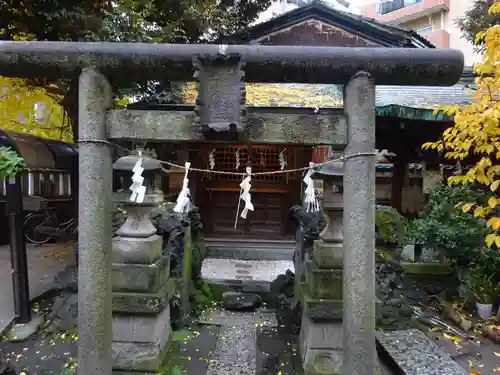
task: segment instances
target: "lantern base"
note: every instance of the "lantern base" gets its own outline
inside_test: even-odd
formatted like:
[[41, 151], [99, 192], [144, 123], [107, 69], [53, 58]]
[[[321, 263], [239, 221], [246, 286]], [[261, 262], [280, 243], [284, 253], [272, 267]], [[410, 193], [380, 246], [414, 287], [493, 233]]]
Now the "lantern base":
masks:
[[303, 314], [299, 345], [305, 375], [340, 375], [343, 361], [343, 328], [342, 321], [328, 322], [315, 321]]
[[117, 236], [112, 239], [112, 262], [115, 263], [140, 264], [151, 264], [160, 258], [163, 252], [163, 238], [158, 235], [153, 235], [146, 238], [139, 238], [123, 237]]
[[172, 339], [172, 331], [170, 319], [170, 306], [167, 304], [161, 313], [152, 316], [146, 315], [113, 315], [113, 341], [112, 345], [113, 361], [113, 374], [125, 374], [156, 373], [161, 367], [167, 355]]

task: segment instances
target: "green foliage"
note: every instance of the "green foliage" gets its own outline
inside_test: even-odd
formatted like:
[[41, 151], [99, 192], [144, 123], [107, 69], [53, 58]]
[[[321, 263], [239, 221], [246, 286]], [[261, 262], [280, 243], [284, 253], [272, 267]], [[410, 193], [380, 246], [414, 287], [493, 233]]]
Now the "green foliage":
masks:
[[270, 0], [241, 0], [237, 2], [231, 1], [201, 0], [106, 0], [97, 2], [86, 0], [29, 0], [21, 2], [14, 0], [4, 0], [0, 9], [0, 39], [13, 40], [22, 35], [34, 40], [69, 41], [94, 40], [161, 43], [170, 42], [193, 42], [206, 37], [230, 34], [245, 28], [270, 4]]
[[201, 275], [202, 261], [206, 258], [207, 254], [207, 250], [202, 241], [198, 240], [200, 241], [194, 242], [192, 248], [191, 263], [191, 277], [194, 279], [201, 279]]
[[498, 282], [496, 282], [493, 275], [484, 275], [480, 272], [476, 273], [474, 268], [468, 274], [465, 280], [465, 287], [467, 291], [477, 302], [482, 303], [493, 303], [496, 296], [500, 290], [500, 286]]
[[0, 179], [5, 179], [16, 175], [25, 168], [25, 163], [23, 158], [18, 155], [15, 151], [10, 148], [6, 147], [0, 147]]
[[431, 247], [437, 251], [443, 256], [461, 265], [466, 265], [477, 256], [484, 244], [484, 236], [488, 231], [485, 221], [461, 210], [458, 206], [463, 202], [472, 199], [482, 200], [487, 198], [488, 193], [471, 185], [456, 185], [450, 186], [442, 184], [432, 191], [424, 210], [419, 217], [409, 223], [409, 235], [414, 241]]
[[207, 283], [203, 282], [203, 280], [191, 280], [191, 285], [189, 286], [190, 300], [192, 311], [195, 316], [200, 316], [203, 311], [208, 308], [213, 307], [215, 303], [215, 299], [210, 288]]
[[[0, 10], [0, 40], [78, 41], [144, 42], [149, 43], [187, 43], [208, 42], [221, 36], [244, 30], [270, 5], [270, 0], [241, 0], [237, 1], [203, 0], [106, 0], [97, 1], [81, 0], [2, 0]], [[50, 80], [43, 78], [26, 80], [25, 85], [43, 88], [46, 94], [62, 105], [71, 128], [74, 139], [78, 138], [78, 71], [72, 80]], [[144, 81], [126, 82], [128, 90], [116, 93], [119, 98], [134, 96], [138, 97], [159, 84]], [[124, 100], [118, 102], [123, 105]]]
[[483, 32], [492, 26], [500, 24], [500, 15], [488, 12], [490, 6], [497, 0], [475, 0], [473, 6], [466, 10], [456, 21], [456, 23], [463, 35], [470, 43], [478, 45], [480, 48], [484, 43], [483, 37], [476, 41], [476, 36], [479, 32]]
[[403, 246], [406, 238], [407, 231], [405, 218], [395, 209], [389, 206], [382, 206], [378, 205], [376, 208], [375, 217], [375, 221], [377, 240], [386, 244], [400, 247]]

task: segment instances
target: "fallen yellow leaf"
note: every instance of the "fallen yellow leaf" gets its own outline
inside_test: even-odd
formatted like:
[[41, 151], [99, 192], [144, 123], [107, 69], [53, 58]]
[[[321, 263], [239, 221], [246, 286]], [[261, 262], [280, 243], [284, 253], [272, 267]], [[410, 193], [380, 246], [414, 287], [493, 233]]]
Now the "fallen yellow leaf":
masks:
[[454, 343], [458, 343], [464, 340], [462, 340], [462, 339], [456, 336], [449, 335], [445, 333], [443, 335], [445, 339], [447, 339], [453, 341]]

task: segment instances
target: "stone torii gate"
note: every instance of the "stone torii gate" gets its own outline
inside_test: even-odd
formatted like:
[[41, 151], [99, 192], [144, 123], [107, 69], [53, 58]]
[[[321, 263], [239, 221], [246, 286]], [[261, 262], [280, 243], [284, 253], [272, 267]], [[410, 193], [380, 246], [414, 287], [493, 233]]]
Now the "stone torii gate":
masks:
[[[153, 140], [168, 142], [196, 141], [286, 144], [333, 145], [335, 149], [346, 152], [344, 186], [344, 245], [343, 344], [344, 356], [343, 375], [374, 375], [376, 367], [375, 332], [375, 270], [374, 247], [375, 165], [375, 85], [453, 85], [459, 80], [463, 67], [463, 55], [458, 51], [443, 49], [410, 49], [237, 45], [224, 46], [196, 44], [189, 45], [123, 43], [32, 42], [1, 42], [0, 47], [0, 75], [15, 77], [71, 78], [80, 73], [79, 88], [79, 311], [78, 371], [80, 375], [110, 375], [112, 371], [111, 241], [112, 153], [107, 139]], [[310, 116], [317, 118], [309, 127], [292, 121], [271, 124], [264, 118], [247, 114], [244, 98], [244, 82], [278, 82], [337, 84], [345, 85], [345, 115], [324, 117], [311, 111]], [[112, 109], [112, 91], [125, 79], [138, 79], [189, 81], [194, 77], [198, 83], [199, 94], [194, 113], [179, 110], [147, 112]]]

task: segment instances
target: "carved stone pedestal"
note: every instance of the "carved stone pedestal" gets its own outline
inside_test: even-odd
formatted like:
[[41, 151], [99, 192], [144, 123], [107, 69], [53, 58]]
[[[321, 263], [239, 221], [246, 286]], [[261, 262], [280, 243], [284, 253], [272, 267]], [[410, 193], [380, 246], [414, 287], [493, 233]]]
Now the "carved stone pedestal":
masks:
[[333, 165], [326, 165], [313, 175], [313, 178], [320, 178], [324, 180], [324, 210], [328, 217], [328, 224], [315, 242], [311, 255], [306, 255], [305, 262], [305, 281], [303, 288], [304, 305], [299, 346], [305, 375], [336, 375], [341, 373], [343, 358], [343, 328], [342, 324], [343, 304], [343, 241], [342, 218], [343, 212], [341, 182], [342, 184], [342, 165], [335, 164]]
[[304, 314], [302, 320], [300, 343], [300, 349], [304, 372], [305, 375], [317, 375], [322, 374], [327, 375], [340, 374], [343, 360], [343, 351], [342, 347], [343, 333], [342, 321], [326, 321], [314, 320]]
[[[343, 338], [342, 323], [342, 246], [337, 244], [328, 244], [321, 240], [317, 240], [314, 244], [312, 259], [306, 256], [305, 269], [305, 283], [303, 289], [304, 305], [299, 346], [305, 375], [323, 374], [328, 375], [340, 374], [342, 363], [342, 342]], [[318, 258], [324, 257], [330, 261], [322, 264], [317, 262]], [[315, 255], [316, 251], [322, 255]]]
[[[113, 340], [112, 345], [113, 373], [118, 374], [132, 373], [137, 374], [154, 374], [160, 369], [169, 349], [172, 336], [169, 301], [175, 290], [175, 281], [170, 278], [170, 257], [163, 254], [163, 238], [156, 234], [156, 229], [149, 219], [149, 212], [152, 207], [163, 200], [161, 192], [153, 189], [148, 183], [150, 180], [148, 172], [154, 171], [157, 166], [151, 161], [147, 161], [143, 163], [145, 182], [147, 189], [143, 203], [136, 203], [129, 201], [130, 194], [124, 189], [115, 193], [115, 200], [124, 204], [128, 217], [112, 241], [112, 270]], [[115, 170], [130, 171], [135, 163], [134, 159], [123, 161], [121, 157], [115, 164]], [[124, 179], [124, 186], [131, 180]]]

